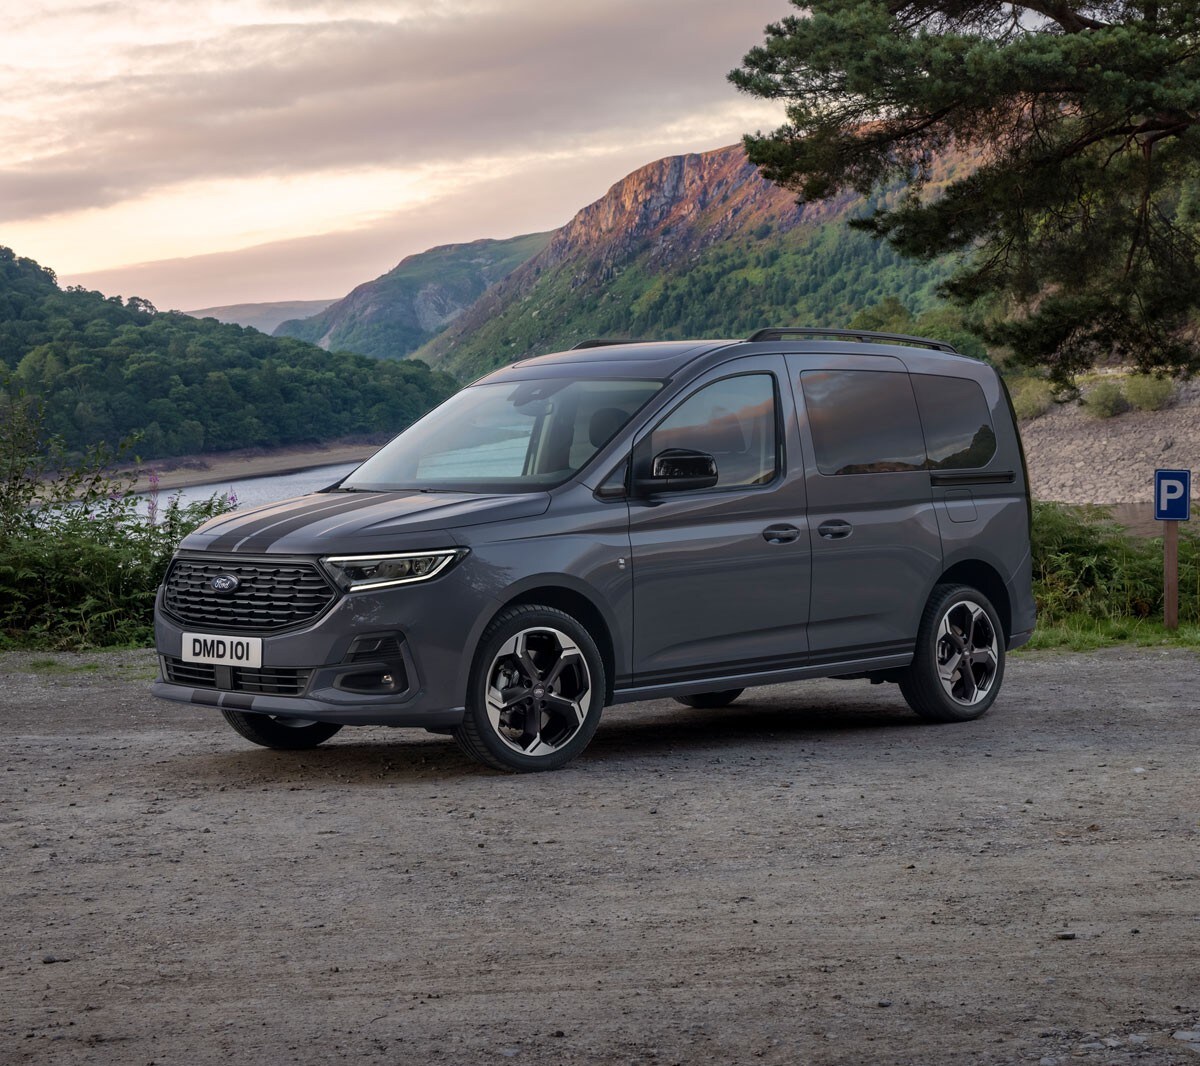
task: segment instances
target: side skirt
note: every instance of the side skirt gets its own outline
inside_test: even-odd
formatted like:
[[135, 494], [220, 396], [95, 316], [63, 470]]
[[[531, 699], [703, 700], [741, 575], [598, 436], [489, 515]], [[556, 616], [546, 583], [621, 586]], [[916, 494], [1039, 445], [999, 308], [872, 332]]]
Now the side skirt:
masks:
[[853, 658], [765, 671], [733, 673], [693, 680], [668, 682], [617, 688], [614, 693], [612, 703], [620, 704], [693, 693], [778, 684], [801, 680], [850, 674], [865, 674], [869, 672], [905, 667], [911, 664], [914, 653], [911, 649], [905, 652], [868, 658]]

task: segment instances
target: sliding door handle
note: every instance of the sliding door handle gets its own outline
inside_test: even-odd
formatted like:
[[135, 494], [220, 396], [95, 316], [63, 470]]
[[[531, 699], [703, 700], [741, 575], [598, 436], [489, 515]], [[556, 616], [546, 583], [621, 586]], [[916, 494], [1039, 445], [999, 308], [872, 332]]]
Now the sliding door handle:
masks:
[[820, 524], [817, 529], [821, 537], [832, 540], [843, 539], [851, 535], [853, 528], [851, 524], [843, 520], [830, 520]]

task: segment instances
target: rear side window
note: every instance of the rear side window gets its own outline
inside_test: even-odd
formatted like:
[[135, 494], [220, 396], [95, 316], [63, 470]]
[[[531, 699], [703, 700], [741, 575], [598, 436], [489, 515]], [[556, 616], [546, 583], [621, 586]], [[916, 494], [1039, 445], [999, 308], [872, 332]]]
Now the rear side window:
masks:
[[919, 470], [925, 468], [926, 452], [912, 386], [907, 373], [851, 370], [806, 371], [799, 375], [814, 442], [817, 465], [822, 474], [835, 475]]
[[985, 397], [979, 384], [969, 379], [913, 374], [912, 379], [925, 436], [929, 468], [934, 469], [966, 469], [984, 467], [996, 452], [996, 439]]

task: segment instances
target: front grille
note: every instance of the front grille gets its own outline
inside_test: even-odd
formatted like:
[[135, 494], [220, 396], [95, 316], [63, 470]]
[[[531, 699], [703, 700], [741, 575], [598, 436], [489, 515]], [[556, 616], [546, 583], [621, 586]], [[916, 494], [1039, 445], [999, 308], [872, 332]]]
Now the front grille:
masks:
[[[257, 694], [284, 696], [298, 696], [303, 694], [314, 671], [310, 668], [297, 668], [277, 667], [260, 669], [235, 667], [229, 670], [230, 676], [228, 690]], [[218, 668], [211, 664], [190, 663], [172, 656], [163, 656], [165, 678], [170, 682], [200, 688], [218, 688]]]
[[[174, 561], [165, 580], [164, 603], [166, 609], [174, 618], [187, 624], [224, 630], [272, 632], [307, 623], [322, 614], [336, 598], [336, 593], [315, 565], [305, 562], [210, 561], [191, 558], [181, 558]], [[208, 584], [217, 575], [234, 575], [240, 584], [231, 594], [218, 595]]]

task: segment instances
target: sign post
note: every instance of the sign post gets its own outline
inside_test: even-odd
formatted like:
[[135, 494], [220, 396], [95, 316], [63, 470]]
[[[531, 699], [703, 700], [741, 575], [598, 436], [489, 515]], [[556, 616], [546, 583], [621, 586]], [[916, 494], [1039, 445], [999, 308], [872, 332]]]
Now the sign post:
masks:
[[1164, 521], [1164, 622], [1167, 629], [1175, 630], [1178, 626], [1178, 522], [1190, 520], [1191, 470], [1155, 469], [1154, 494], [1155, 520]]

